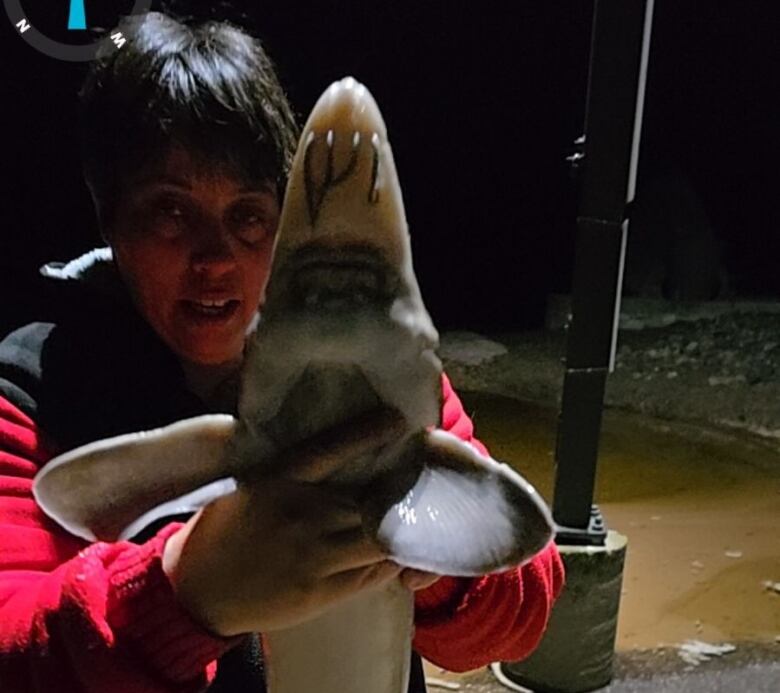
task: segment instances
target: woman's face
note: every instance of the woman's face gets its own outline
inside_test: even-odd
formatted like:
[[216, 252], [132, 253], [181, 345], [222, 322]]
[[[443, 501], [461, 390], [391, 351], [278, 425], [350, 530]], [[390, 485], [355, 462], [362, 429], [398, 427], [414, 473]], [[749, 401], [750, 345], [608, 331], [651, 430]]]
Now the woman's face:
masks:
[[117, 204], [114, 224], [108, 231], [118, 268], [140, 312], [169, 347], [182, 359], [198, 365], [220, 365], [240, 360], [248, 327], [263, 300], [265, 287], [270, 271], [274, 239], [280, 212], [274, 184], [258, 182], [250, 185], [226, 173], [210, 170], [198, 163], [182, 148], [173, 148], [161, 165], [147, 169], [126, 183]]

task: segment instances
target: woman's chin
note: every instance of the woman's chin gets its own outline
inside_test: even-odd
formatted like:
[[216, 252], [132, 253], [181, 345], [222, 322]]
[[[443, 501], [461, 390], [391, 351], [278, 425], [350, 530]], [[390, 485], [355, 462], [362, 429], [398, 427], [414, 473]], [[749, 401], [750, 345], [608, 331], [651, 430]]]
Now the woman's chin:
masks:
[[245, 342], [245, 329], [228, 331], [220, 330], [210, 331], [202, 330], [190, 331], [186, 335], [177, 334], [177, 338], [168, 342], [169, 346], [180, 359], [193, 365], [202, 366], [220, 366], [237, 363], [242, 359]]
[[240, 314], [233, 313], [228, 319], [211, 318], [200, 316], [193, 318], [187, 315], [171, 332], [168, 344], [179, 357], [193, 364], [205, 366], [217, 366], [238, 361], [242, 357], [246, 336], [246, 326]]
[[243, 347], [229, 350], [223, 348], [210, 348], [205, 345], [199, 348], [192, 348], [194, 345], [188, 345], [189, 348], [177, 352], [181, 359], [193, 365], [205, 367], [219, 367], [239, 363], [243, 354]]

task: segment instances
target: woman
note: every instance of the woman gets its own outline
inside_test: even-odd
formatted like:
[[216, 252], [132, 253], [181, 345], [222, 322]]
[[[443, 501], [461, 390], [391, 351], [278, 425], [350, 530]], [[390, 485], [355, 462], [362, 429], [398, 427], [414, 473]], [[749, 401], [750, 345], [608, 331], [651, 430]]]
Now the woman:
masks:
[[[285, 97], [261, 44], [236, 28], [216, 22], [189, 28], [164, 15], [152, 13], [124, 22], [125, 47], [96, 61], [82, 91], [84, 172], [108, 246], [63, 266], [48, 265], [43, 272], [52, 282], [52, 321], [25, 326], [0, 343], [0, 691], [105, 691], [240, 690], [260, 690], [260, 657], [255, 633], [299, 622], [354, 592], [398, 577], [416, 593], [416, 650], [436, 664], [462, 671], [499, 659], [516, 660], [528, 654], [539, 641], [564, 575], [553, 544], [521, 569], [477, 579], [441, 577], [399, 568], [358, 531], [349, 542], [336, 540], [337, 528], [358, 527], [361, 520], [325, 491], [287, 482], [241, 491], [221, 499], [185, 522], [164, 521], [129, 542], [83, 544], [42, 515], [31, 496], [32, 477], [54, 453], [95, 439], [155, 427], [209, 411], [233, 411], [245, 340], [262, 305], [282, 195], [298, 132]], [[388, 411], [288, 452], [298, 466], [364, 455], [395, 434], [397, 423]], [[478, 446], [470, 422], [445, 377], [441, 426]], [[418, 671], [411, 690], [425, 690]]]

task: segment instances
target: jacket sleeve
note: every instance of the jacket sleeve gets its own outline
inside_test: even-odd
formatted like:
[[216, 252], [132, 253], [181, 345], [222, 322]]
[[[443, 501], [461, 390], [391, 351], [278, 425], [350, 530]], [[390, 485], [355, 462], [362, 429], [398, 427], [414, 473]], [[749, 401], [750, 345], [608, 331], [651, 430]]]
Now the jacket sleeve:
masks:
[[[557, 549], [552, 542], [530, 562], [518, 568], [477, 578], [457, 578], [445, 576], [429, 587], [415, 594], [415, 630], [414, 647], [420, 654], [435, 664], [452, 671], [460, 672], [484, 666], [493, 661], [516, 661], [525, 658], [536, 648], [545, 630], [552, 606], [564, 584], [564, 569]], [[443, 375], [442, 384], [443, 400], [442, 427], [473, 445], [484, 454], [488, 454], [485, 446], [473, 436], [473, 425], [447, 378]]]
[[160, 563], [165, 540], [182, 525], [172, 523], [143, 545], [126, 542], [88, 544], [67, 534], [41, 512], [32, 495], [32, 480], [39, 467], [52, 456], [32, 420], [0, 396], [0, 690], [55, 693], [59, 691], [144, 693], [202, 690], [216, 673], [216, 659], [239, 640], [215, 638], [199, 627], [177, 603]]

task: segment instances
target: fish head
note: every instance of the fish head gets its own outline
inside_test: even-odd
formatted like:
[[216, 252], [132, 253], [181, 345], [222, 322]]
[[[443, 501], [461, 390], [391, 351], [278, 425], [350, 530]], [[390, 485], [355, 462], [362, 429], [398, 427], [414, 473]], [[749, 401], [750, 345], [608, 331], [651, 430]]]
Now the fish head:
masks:
[[[304, 127], [288, 181], [260, 323], [245, 358], [239, 414], [252, 433], [246, 437], [253, 445], [268, 435], [283, 448], [363, 413], [378, 400], [401, 413], [412, 430], [439, 424], [441, 363], [435, 353], [439, 336], [424, 305], [412, 264], [411, 246], [401, 189], [384, 120], [370, 90], [349, 76], [330, 85], [319, 98]], [[236, 458], [255, 459], [260, 455], [236, 454]], [[280, 435], [278, 422], [284, 422], [285, 435]]]
[[400, 321], [420, 318], [420, 326], [435, 343], [438, 338], [424, 308], [413, 269], [409, 234], [399, 181], [385, 124], [376, 102], [367, 88], [352, 77], [347, 77], [332, 84], [318, 100], [305, 126], [289, 178], [277, 237], [263, 318], [273, 320], [277, 314], [326, 313], [360, 314], [361, 308], [392, 312]]

